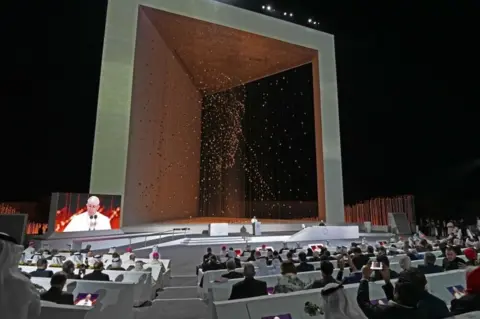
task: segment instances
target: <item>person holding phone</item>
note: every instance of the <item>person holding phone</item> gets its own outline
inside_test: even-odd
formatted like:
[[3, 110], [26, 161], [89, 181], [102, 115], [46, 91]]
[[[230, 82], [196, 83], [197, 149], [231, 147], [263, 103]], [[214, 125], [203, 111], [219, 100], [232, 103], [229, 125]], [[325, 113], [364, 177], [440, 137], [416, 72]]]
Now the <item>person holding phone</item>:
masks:
[[395, 279], [398, 278], [399, 274], [389, 268], [390, 264], [390, 262], [387, 256], [385, 255], [379, 255], [374, 262], [377, 267], [372, 268], [372, 270], [374, 270], [373, 276], [370, 280], [375, 281], [383, 280], [383, 277], [382, 272], [384, 271], [388, 271], [389, 273], [389, 278]]

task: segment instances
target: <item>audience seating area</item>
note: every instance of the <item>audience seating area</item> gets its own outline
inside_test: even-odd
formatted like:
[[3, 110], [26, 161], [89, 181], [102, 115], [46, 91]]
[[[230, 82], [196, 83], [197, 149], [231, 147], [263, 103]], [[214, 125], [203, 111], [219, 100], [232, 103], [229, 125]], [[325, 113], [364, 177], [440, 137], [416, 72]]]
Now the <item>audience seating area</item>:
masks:
[[[305, 315], [304, 308], [307, 301], [317, 304], [321, 304], [320, 289], [313, 289], [285, 294], [278, 294], [267, 296], [229, 301], [214, 301], [212, 318], [219, 319], [243, 319], [247, 318], [254, 319], [279, 315], [282, 314], [291, 314], [292, 318], [303, 318]], [[446, 288], [458, 285], [465, 287], [465, 270], [457, 270], [436, 274], [427, 275], [428, 284], [427, 289], [433, 294], [445, 301], [448, 306], [453, 298]], [[382, 288], [385, 282], [379, 281], [370, 283], [370, 300], [376, 300], [385, 299], [385, 295]], [[359, 284], [351, 284], [344, 287], [352, 302], [356, 302], [357, 291]], [[391, 280], [394, 285], [396, 280]], [[317, 318], [322, 318], [322, 316], [318, 316]]]

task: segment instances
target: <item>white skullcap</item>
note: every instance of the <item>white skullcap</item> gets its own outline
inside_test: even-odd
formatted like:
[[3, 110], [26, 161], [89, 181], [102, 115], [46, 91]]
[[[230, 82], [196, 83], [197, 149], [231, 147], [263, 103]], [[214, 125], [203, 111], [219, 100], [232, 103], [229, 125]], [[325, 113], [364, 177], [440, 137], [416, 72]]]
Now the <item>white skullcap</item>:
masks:
[[88, 198], [87, 203], [90, 204], [95, 205], [99, 205], [100, 203], [100, 199], [96, 196], [92, 196]]

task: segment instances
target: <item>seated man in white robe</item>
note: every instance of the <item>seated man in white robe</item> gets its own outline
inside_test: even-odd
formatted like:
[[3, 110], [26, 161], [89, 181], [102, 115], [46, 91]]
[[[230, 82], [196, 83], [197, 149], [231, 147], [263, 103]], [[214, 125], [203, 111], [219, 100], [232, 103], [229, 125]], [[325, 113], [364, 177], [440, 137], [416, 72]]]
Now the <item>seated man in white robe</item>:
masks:
[[64, 232], [85, 231], [106, 230], [111, 230], [110, 220], [108, 217], [98, 212], [98, 210], [100, 207], [100, 201], [98, 197], [92, 195], [87, 201], [87, 211], [79, 214], [74, 215], [71, 220], [67, 226], [64, 230]]
[[34, 242], [29, 242], [29, 246], [23, 251], [24, 255], [24, 261], [32, 259], [33, 256], [35, 252]]
[[63, 256], [61, 255], [55, 255], [52, 259], [50, 265], [51, 266], [61, 267], [63, 264]]
[[82, 256], [80, 252], [76, 252], [68, 259], [71, 260], [74, 264], [76, 266], [80, 265], [85, 263], [84, 262], [82, 258]]
[[161, 269], [161, 273], [164, 273], [166, 270], [163, 264], [160, 260], [160, 256], [158, 252], [154, 253], [153, 252], [152, 259], [150, 260], [150, 264], [153, 265], [160, 265]]
[[31, 261], [31, 262], [35, 264], [41, 259], [42, 259], [42, 253], [38, 252], [37, 252], [32, 256]]

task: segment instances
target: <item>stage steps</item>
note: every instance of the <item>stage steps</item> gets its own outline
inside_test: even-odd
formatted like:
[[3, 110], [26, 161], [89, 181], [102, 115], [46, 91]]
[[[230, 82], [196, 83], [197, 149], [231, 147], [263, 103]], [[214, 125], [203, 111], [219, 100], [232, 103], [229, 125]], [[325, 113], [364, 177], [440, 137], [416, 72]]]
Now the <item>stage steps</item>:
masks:
[[203, 245], [201, 246], [210, 245], [220, 245], [228, 243], [229, 244], [244, 244], [246, 243], [244, 238], [239, 236], [235, 237], [231, 236], [233, 237], [214, 237], [192, 238], [186, 238], [183, 242], [184, 245], [191, 246], [198, 246]]

